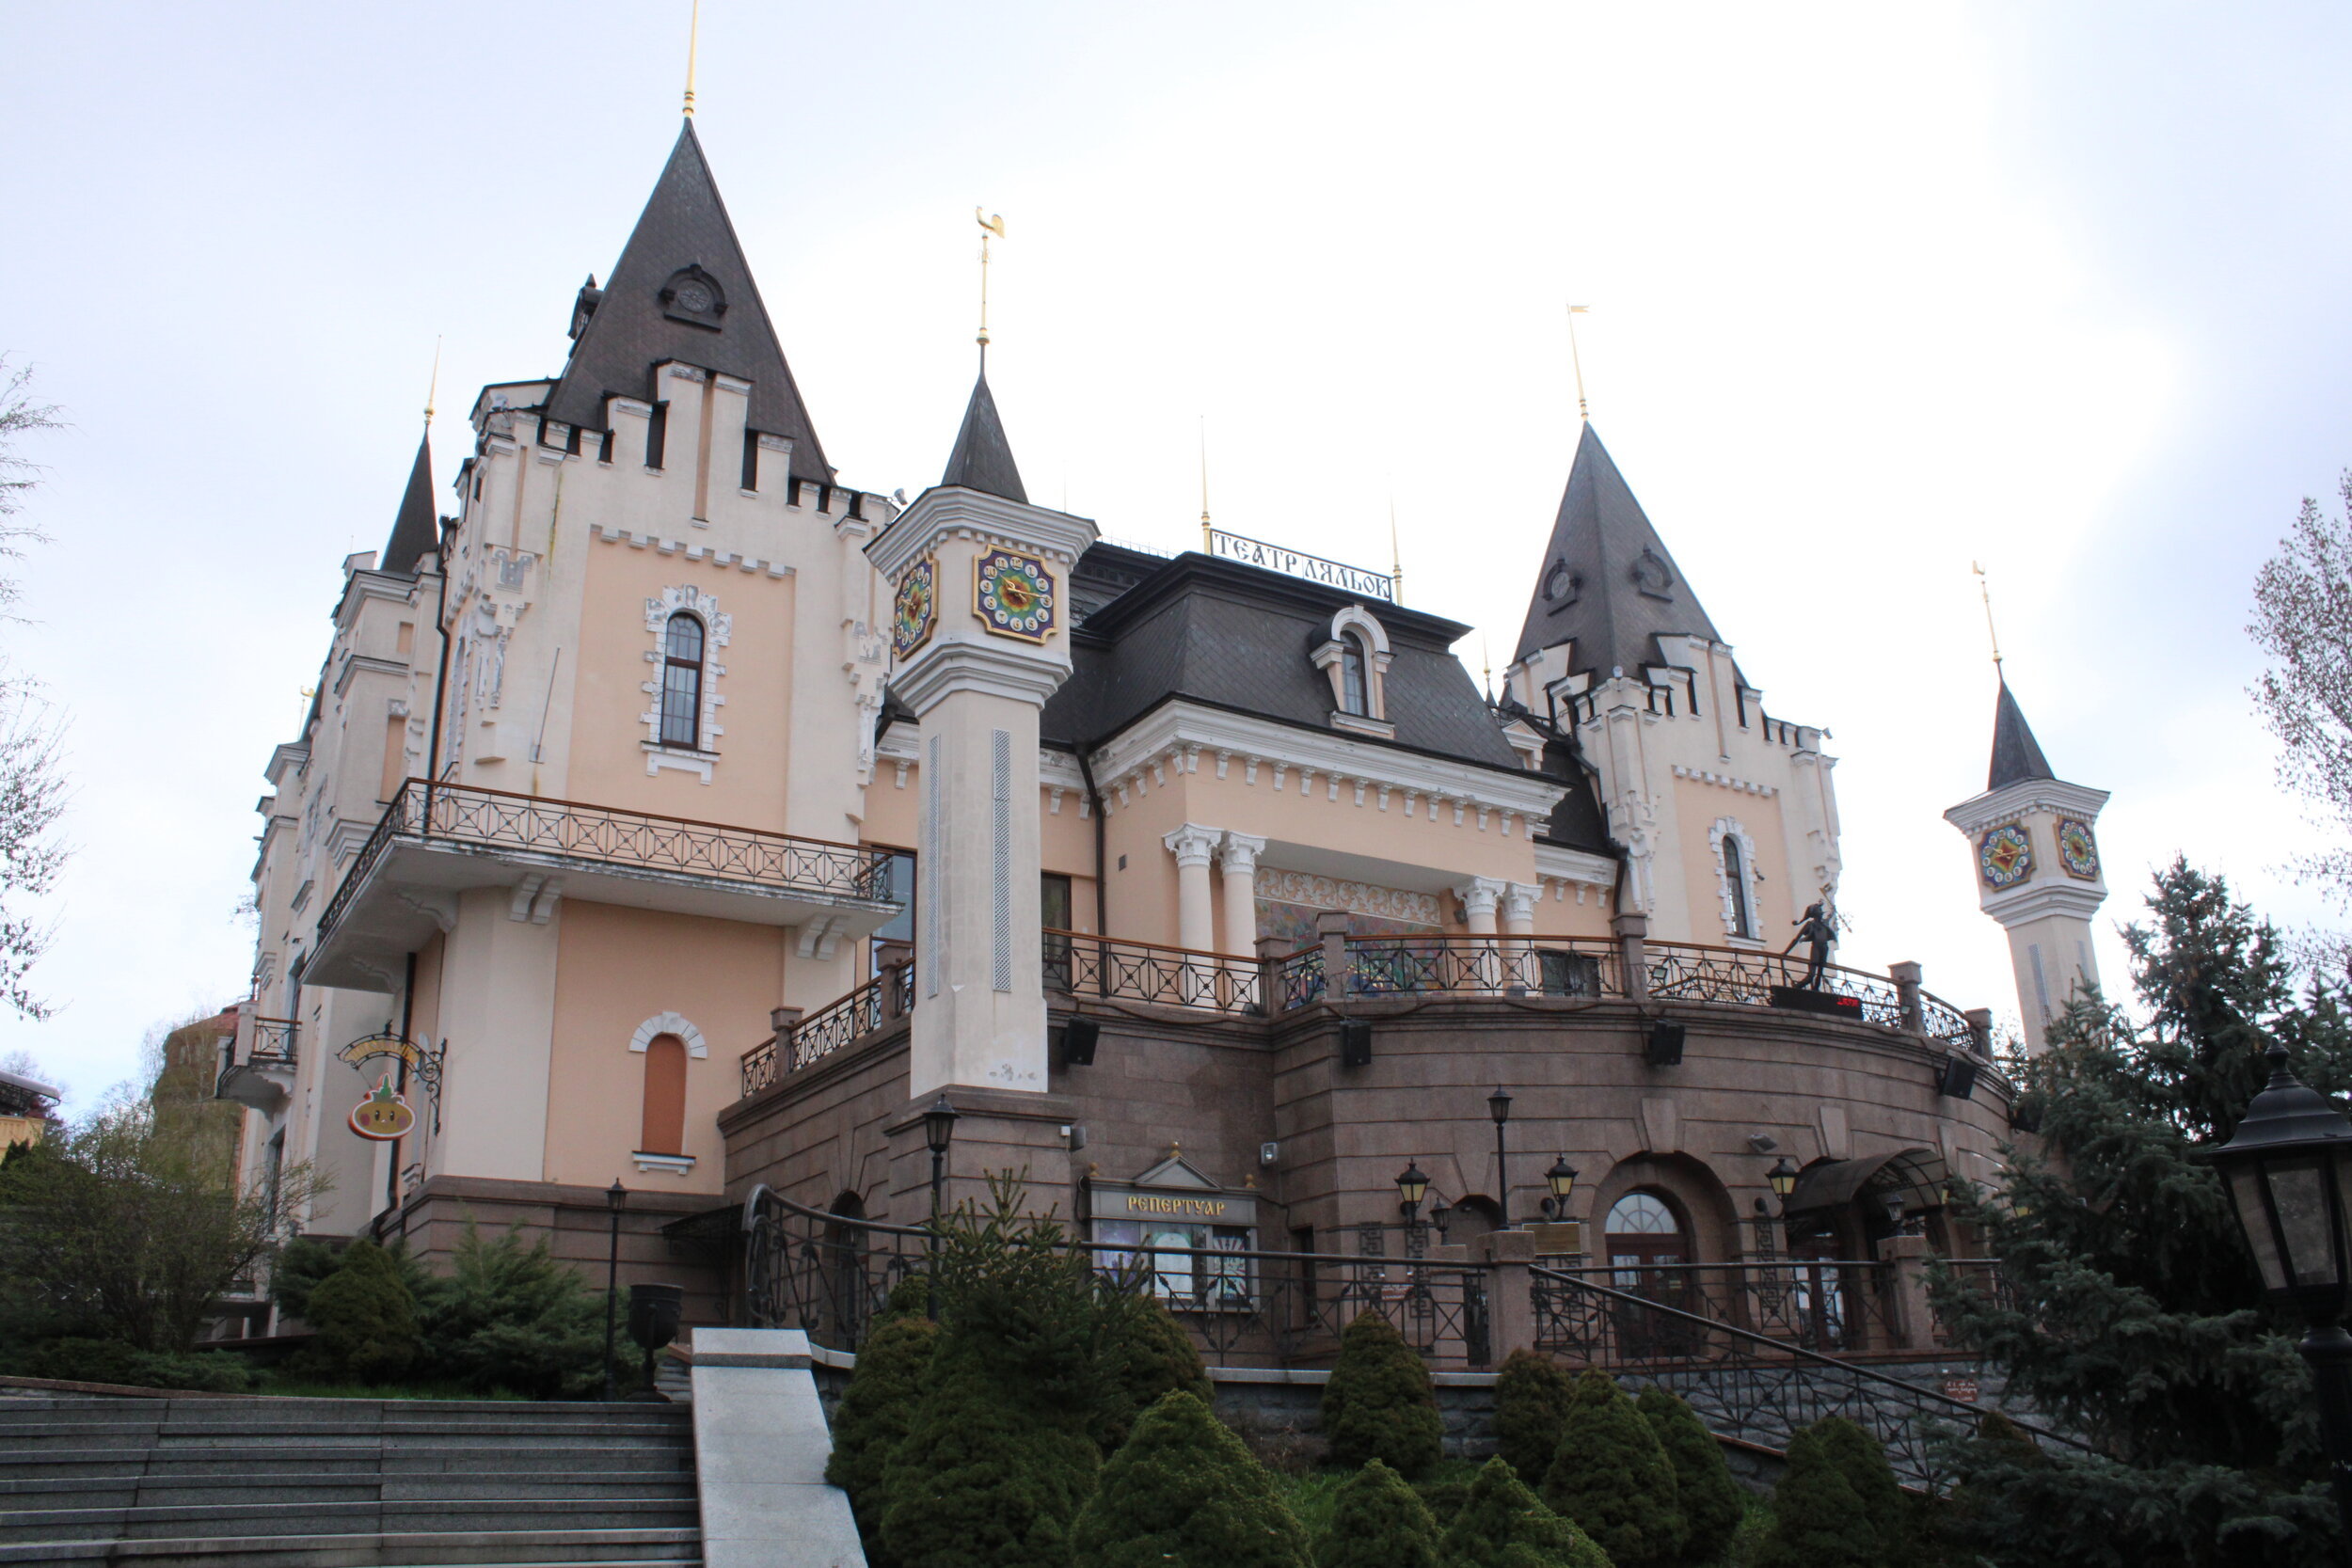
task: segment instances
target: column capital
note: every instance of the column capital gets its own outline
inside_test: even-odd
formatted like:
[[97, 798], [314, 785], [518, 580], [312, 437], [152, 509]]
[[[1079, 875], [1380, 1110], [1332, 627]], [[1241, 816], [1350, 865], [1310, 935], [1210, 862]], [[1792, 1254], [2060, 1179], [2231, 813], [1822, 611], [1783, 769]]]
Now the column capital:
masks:
[[1505, 920], [1517, 923], [1532, 923], [1534, 917], [1535, 909], [1542, 896], [1541, 886], [1514, 882], [1506, 883], [1502, 900], [1502, 913]]
[[1499, 903], [1510, 884], [1500, 879], [1474, 877], [1452, 890], [1472, 917], [1491, 917], [1496, 911]]
[[1219, 855], [1222, 869], [1229, 875], [1254, 875], [1258, 856], [1264, 850], [1267, 841], [1263, 838], [1229, 831], [1223, 835]]
[[1213, 852], [1223, 836], [1222, 831], [1188, 822], [1162, 836], [1164, 846], [1176, 856], [1179, 867], [1208, 866]]

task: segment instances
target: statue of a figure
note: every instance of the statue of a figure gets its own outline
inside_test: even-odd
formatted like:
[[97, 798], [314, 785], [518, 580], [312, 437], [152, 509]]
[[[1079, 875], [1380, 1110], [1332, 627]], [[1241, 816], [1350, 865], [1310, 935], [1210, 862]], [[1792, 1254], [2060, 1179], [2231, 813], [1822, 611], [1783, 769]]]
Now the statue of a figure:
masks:
[[1797, 982], [1799, 989], [1811, 990], [1820, 989], [1831, 945], [1836, 941], [1836, 918], [1824, 901], [1817, 901], [1807, 906], [1785, 954], [1791, 952], [1801, 942], [1809, 944], [1807, 967], [1803, 978]]

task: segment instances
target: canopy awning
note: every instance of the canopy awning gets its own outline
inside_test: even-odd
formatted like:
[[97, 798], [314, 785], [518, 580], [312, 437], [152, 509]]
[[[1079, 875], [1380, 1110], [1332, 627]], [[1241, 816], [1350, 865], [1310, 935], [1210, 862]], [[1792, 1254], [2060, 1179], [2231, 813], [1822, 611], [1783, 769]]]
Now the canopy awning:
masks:
[[1949, 1171], [1943, 1155], [1932, 1149], [1915, 1148], [1864, 1158], [1818, 1164], [1804, 1169], [1785, 1207], [1788, 1213], [1837, 1208], [1849, 1202], [1866, 1188], [1901, 1193], [1907, 1213], [1943, 1206]]

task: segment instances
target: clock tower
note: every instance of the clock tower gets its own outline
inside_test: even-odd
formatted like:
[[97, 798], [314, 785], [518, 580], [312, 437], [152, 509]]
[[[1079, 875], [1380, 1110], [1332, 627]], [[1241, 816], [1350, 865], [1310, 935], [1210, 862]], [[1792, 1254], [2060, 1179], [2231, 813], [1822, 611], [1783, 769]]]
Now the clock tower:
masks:
[[2108, 793], [2057, 780], [2004, 678], [2000, 686], [1990, 769], [1985, 792], [1948, 810], [1944, 816], [1968, 839], [1980, 905], [2008, 932], [2028, 1052], [2044, 1049], [2048, 1031], [2074, 996], [2097, 992], [2099, 982], [2091, 939], [2091, 922], [2106, 893], [2094, 825]]

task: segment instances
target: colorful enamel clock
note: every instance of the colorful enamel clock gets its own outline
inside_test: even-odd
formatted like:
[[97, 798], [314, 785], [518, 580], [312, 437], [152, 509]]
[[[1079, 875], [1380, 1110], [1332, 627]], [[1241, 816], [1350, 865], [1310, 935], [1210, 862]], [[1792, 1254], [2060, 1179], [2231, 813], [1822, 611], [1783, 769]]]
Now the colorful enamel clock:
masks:
[[2024, 828], [2015, 824], [2006, 824], [1988, 831], [1980, 839], [1978, 853], [1980, 875], [1987, 885], [1994, 889], [2003, 889], [2016, 885], [2028, 878], [2033, 870], [2033, 858], [2030, 841]]
[[902, 661], [927, 642], [936, 624], [936, 572], [934, 561], [926, 558], [911, 568], [897, 589], [894, 604], [892, 641], [894, 657]]
[[2081, 879], [2096, 880], [2100, 869], [2095, 839], [2090, 824], [2079, 819], [2060, 817], [2056, 824], [2056, 837], [2059, 861], [2063, 868], [2069, 875]]
[[1045, 562], [1037, 557], [1004, 549], [993, 549], [978, 557], [976, 565], [975, 610], [990, 633], [1038, 642], [1043, 642], [1057, 626], [1057, 592], [1056, 579]]

